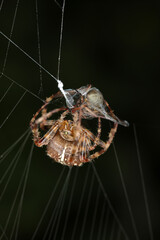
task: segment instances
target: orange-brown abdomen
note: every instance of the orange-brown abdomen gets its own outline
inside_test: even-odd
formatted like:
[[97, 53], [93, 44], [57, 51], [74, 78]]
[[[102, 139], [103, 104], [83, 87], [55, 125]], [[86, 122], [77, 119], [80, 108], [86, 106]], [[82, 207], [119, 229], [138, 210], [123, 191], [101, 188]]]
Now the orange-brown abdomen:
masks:
[[60, 163], [64, 165], [73, 166], [79, 166], [83, 164], [85, 162], [87, 162], [88, 152], [87, 146], [81, 146], [85, 144], [82, 143], [83, 139], [81, 138], [77, 141], [73, 139], [73, 141], [68, 141], [62, 137], [59, 131], [58, 131], [51, 141], [49, 143], [47, 146], [47, 152], [48, 156], [55, 160], [55, 161]]

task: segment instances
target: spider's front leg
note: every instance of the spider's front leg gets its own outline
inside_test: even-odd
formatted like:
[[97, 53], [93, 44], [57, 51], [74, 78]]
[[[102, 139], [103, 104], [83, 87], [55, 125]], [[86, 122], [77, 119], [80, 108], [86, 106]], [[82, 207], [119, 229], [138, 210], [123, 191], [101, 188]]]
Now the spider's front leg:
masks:
[[[36, 113], [33, 117], [30, 122], [30, 126], [33, 134], [33, 139], [35, 143], [38, 147], [40, 147], [44, 145], [47, 145], [49, 141], [53, 136], [53, 133], [57, 133], [56, 132], [58, 129], [57, 121], [53, 120], [46, 120], [50, 117], [55, 113], [61, 111], [63, 111], [67, 109], [66, 107], [55, 109], [47, 113], [46, 107], [53, 99], [56, 95], [52, 95], [51, 97], [47, 98], [45, 103]], [[40, 135], [39, 126], [39, 124], [41, 129], [45, 126], [51, 127], [50, 128], [49, 130], [41, 139]], [[38, 113], [42, 112], [42, 116], [37, 119], [35, 118], [40, 114]], [[63, 112], [66, 114], [67, 111]], [[63, 117], [63, 113], [61, 116]]]
[[38, 139], [35, 135], [36, 134], [32, 134], [34, 135], [34, 140], [36, 146], [41, 147], [44, 145], [47, 145], [52, 138], [54, 137], [57, 132], [59, 128], [59, 121], [56, 121], [46, 134], [41, 138], [38, 136]]
[[36, 118], [42, 110], [46, 108], [45, 107], [51, 102], [54, 97], [54, 95], [50, 96], [52, 97], [47, 98], [45, 103], [36, 113], [33, 117], [30, 122], [30, 125], [33, 135], [34, 138], [33, 139], [36, 145], [38, 145], [38, 141], [40, 140], [40, 134], [38, 126], [43, 120], [44, 122], [44, 116], [40, 117], [38, 120], [38, 122], [35, 121], [37, 121]]
[[110, 118], [111, 121], [115, 122], [115, 121], [119, 124], [123, 126], [128, 127], [129, 125], [129, 123], [125, 120], [121, 120], [114, 114], [112, 109], [110, 107], [107, 101], [105, 99], [104, 101], [109, 110], [110, 115], [109, 113], [109, 115], [112, 117], [112, 121]]
[[110, 146], [112, 142], [118, 127], [118, 123], [114, 123], [113, 129], [112, 127], [109, 133], [109, 137], [107, 141], [105, 142], [104, 143], [101, 139], [98, 143], [98, 145], [102, 147], [102, 148], [101, 150], [96, 152], [89, 156], [89, 160], [91, 161], [92, 159], [97, 158], [105, 152], [107, 151]]
[[[56, 109], [55, 109], [47, 113], [47, 111], [46, 106], [52, 101], [55, 96], [56, 98], [56, 95], [54, 95], [50, 96], [49, 98], [47, 98], [45, 103], [36, 113], [33, 117], [30, 122], [30, 126], [32, 130], [34, 127], [34, 125], [37, 125], [43, 122], [44, 122], [44, 125], [46, 125], [45, 123], [46, 119], [47, 119], [53, 115], [53, 114], [57, 112], [66, 110], [68, 108], [64, 107]], [[42, 116], [37, 119], [35, 118], [40, 114], [38, 113], [42, 112]]]
[[[54, 97], [54, 95], [50, 96], [49, 98], [47, 98], [45, 103], [36, 113], [33, 117], [30, 122], [31, 130], [34, 125], [36, 120], [36, 118], [43, 109], [51, 102]], [[41, 119], [40, 121], [42, 121]]]
[[[56, 121], [55, 119], [54, 123], [43, 137], [38, 136], [40, 135], [40, 133], [38, 127], [39, 126], [35, 123], [33, 128], [32, 130], [34, 138], [35, 145], [39, 146], [37, 147], [42, 147], [43, 145], [47, 145], [52, 138], [54, 137], [58, 130], [62, 122], [65, 117], [69, 112], [69, 110], [66, 110], [66, 111], [62, 113], [60, 119]], [[56, 112], [61, 110], [60, 109], [56, 109], [52, 111], [52, 113], [56, 111]]]

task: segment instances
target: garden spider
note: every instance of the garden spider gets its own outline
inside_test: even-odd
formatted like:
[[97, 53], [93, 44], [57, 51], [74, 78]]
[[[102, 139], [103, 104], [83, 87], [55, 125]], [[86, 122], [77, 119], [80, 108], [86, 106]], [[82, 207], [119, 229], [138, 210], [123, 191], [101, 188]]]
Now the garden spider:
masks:
[[[47, 145], [47, 155], [56, 161], [64, 165], [73, 166], [79, 166], [96, 158], [103, 154], [109, 147], [113, 140], [115, 134], [117, 130], [118, 124], [125, 126], [129, 126], [127, 121], [122, 121], [114, 114], [109, 105], [104, 99], [102, 93], [98, 89], [91, 86], [92, 85], [88, 85], [75, 90], [70, 89], [64, 91], [71, 97], [74, 104], [73, 109], [66, 106], [54, 109], [48, 112], [46, 108], [48, 104], [50, 104], [54, 99], [54, 101], [58, 98], [63, 97], [62, 93], [60, 92], [46, 99], [45, 103], [36, 113], [31, 120], [30, 125], [33, 135], [34, 144], [41, 148], [43, 145]], [[109, 133], [108, 140], [105, 142], [100, 139], [101, 131], [101, 118], [110, 119], [114, 124]], [[81, 120], [84, 119], [98, 118], [98, 122], [97, 137], [89, 130], [83, 126], [82, 127]], [[48, 120], [52, 115], [62, 111], [62, 113], [57, 120]], [[43, 130], [47, 128], [47, 132], [40, 138], [40, 130]], [[98, 145], [101, 149], [93, 153], [89, 153], [94, 150]], [[72, 120], [67, 120], [66, 118], [69, 114], [72, 116]], [[37, 117], [40, 113], [41, 111], [41, 115], [37, 120]]]

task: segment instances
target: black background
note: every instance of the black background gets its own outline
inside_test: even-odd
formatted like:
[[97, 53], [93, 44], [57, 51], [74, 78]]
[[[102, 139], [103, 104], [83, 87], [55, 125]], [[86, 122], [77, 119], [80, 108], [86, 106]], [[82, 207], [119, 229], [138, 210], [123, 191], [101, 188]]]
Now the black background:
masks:
[[[160, 130], [159, 119], [159, 80], [160, 48], [160, 23], [159, 6], [153, 1], [148, 2], [134, 1], [80, 1], [66, 1], [64, 24], [60, 78], [64, 84], [64, 88], [79, 88], [90, 83], [99, 89], [114, 110], [117, 116], [130, 122], [130, 128], [120, 127], [115, 139], [115, 143], [126, 185], [141, 239], [149, 239], [147, 223], [139, 172], [133, 128], [133, 123], [136, 126], [143, 169], [154, 235], [154, 239], [158, 239], [159, 211], [159, 149], [159, 134]], [[56, 77], [57, 65], [61, 11], [54, 1], [38, 1], [38, 11], [42, 66]], [[57, 82], [43, 71], [43, 91], [39, 93], [40, 84], [39, 75], [39, 67], [29, 59], [11, 43], [4, 73], [23, 86], [44, 99], [54, 93], [58, 91]], [[113, 204], [132, 238], [133, 231], [129, 223], [129, 217], [121, 183], [112, 147], [108, 152], [99, 159], [94, 162], [104, 185], [110, 196]], [[14, 42], [31, 56], [38, 61], [35, 1], [20, 1], [18, 9], [13, 33], [11, 38]], [[28, 92], [23, 100], [0, 130], [1, 134], [1, 152], [8, 148], [27, 127], [32, 116], [43, 103]], [[40, 185], [44, 185], [42, 189], [46, 188], [48, 182], [52, 183], [52, 176], [58, 175], [62, 167], [54, 164], [45, 155], [44, 149], [34, 149], [33, 166], [30, 173], [29, 190], [29, 196], [33, 196], [36, 188], [37, 193], [34, 197], [34, 202], [38, 202], [38, 206], [44, 205], [39, 201], [40, 195], [44, 204], [45, 197], [51, 190], [53, 185], [49, 186], [45, 193], [41, 191]], [[0, 29], [9, 37], [11, 29], [16, 1], [4, 2], [1, 12]], [[22, 89], [14, 85], [9, 93], [1, 103], [1, 111], [0, 118], [2, 123], [23, 93]], [[0, 35], [0, 68], [2, 72], [8, 40]], [[3, 76], [0, 80], [0, 91], [1, 97], [11, 82]], [[28, 209], [32, 209], [33, 198], [29, 197]]]

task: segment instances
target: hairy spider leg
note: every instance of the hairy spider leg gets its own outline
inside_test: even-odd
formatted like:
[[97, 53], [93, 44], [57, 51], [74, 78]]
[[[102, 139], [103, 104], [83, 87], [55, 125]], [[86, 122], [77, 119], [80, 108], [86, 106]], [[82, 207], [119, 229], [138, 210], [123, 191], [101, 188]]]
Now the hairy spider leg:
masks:
[[[101, 120], [102, 119], [98, 118], [98, 123], [97, 136], [94, 136], [93, 144], [91, 147], [90, 141], [88, 139], [86, 132], [83, 131], [83, 135], [79, 138], [78, 134], [80, 131], [81, 125], [82, 113], [82, 109], [87, 106], [83, 105], [81, 107], [77, 108], [76, 109], [76, 113], [74, 110], [73, 117], [74, 115], [73, 119], [74, 123], [77, 127], [77, 135], [73, 147], [72, 155], [77, 153], [78, 151], [82, 153], [80, 161], [83, 162], [87, 162], [88, 155], [87, 152], [94, 150], [98, 144], [99, 138], [100, 140], [101, 128]], [[91, 114], [95, 116], [90, 109], [88, 110], [92, 113]]]
[[[30, 122], [31, 130], [32, 128], [32, 127], [35, 123], [38, 124], [44, 120], [44, 116], [41, 117], [36, 120], [36, 118], [41, 111], [42, 111], [42, 115], [43, 115], [48, 111], [44, 110], [44, 111], [43, 113], [43, 109], [45, 109], [47, 105], [54, 99], [52, 98], [55, 98], [57, 94], [56, 94], [54, 95], [53, 95], [48, 98], [47, 98], [45, 103], [36, 113], [33, 117]], [[62, 110], [66, 110], [67, 109], [66, 107], [62, 107], [62, 108], [55, 109], [51, 111], [47, 114], [46, 115], [46, 119], [48, 118], [55, 113]]]
[[43, 119], [44, 119], [40, 124], [40, 128], [44, 130], [46, 128], [44, 127], [49, 127], [53, 125], [55, 122], [55, 120], [48, 120], [46, 119], [50, 117], [49, 115], [47, 118], [47, 108], [43, 108], [45, 109], [42, 109], [41, 114]]
[[[101, 130], [101, 120], [102, 119], [98, 118], [98, 123], [97, 136], [94, 136], [93, 145], [91, 146], [90, 138], [88, 138], [88, 131], [82, 131], [82, 133], [80, 133], [81, 129], [81, 123], [82, 111], [81, 111], [84, 106], [80, 106], [82, 107], [76, 109], [76, 112], [73, 113], [73, 120], [75, 127], [76, 125], [77, 131], [76, 129], [77, 135], [75, 139], [75, 143], [74, 141], [72, 155], [76, 154], [79, 151], [81, 153], [80, 158], [80, 162], [88, 162], [88, 155], [89, 151], [94, 150], [95, 148], [98, 144], [100, 138]], [[80, 138], [79, 136], [80, 134]]]
[[87, 158], [88, 156], [87, 152], [89, 152], [89, 143], [90, 143], [88, 139], [87, 138], [86, 133], [83, 131], [81, 125], [82, 113], [81, 109], [82, 111], [83, 106], [79, 106], [81, 107], [78, 107], [72, 111], [73, 123], [75, 128], [74, 135], [75, 133], [74, 139], [75, 137], [73, 145], [72, 150], [69, 157], [69, 158], [71, 162], [72, 156], [73, 156], [79, 153], [81, 153], [80, 158], [80, 162], [87, 162]]
[[[36, 113], [33, 117], [30, 122], [30, 126], [32, 130], [33, 134], [34, 132], [37, 137], [40, 135], [38, 135], [38, 131], [36, 131], [38, 130], [38, 126], [36, 126], [44, 120], [44, 116], [40, 118], [39, 117], [39, 122], [37, 121], [36, 123], [36, 118], [43, 109], [48, 105], [51, 100], [52, 102], [52, 100], [54, 97], [54, 95], [50, 96], [49, 98], [47, 98], [45, 103]], [[37, 130], [35, 129], [37, 128]]]
[[75, 128], [74, 135], [75, 133], [74, 139], [75, 137], [73, 145], [72, 150], [70, 153], [69, 160], [71, 161], [73, 155], [76, 155], [79, 150], [79, 147], [81, 143], [81, 133], [80, 135], [81, 129], [81, 125], [80, 127], [81, 123], [80, 112], [77, 110], [80, 110], [80, 108], [76, 108], [78, 109], [73, 113], [72, 111], [73, 123]]
[[[118, 126], [119, 119], [114, 115], [112, 110], [106, 100], [105, 103], [107, 106], [109, 110], [111, 115], [114, 119], [118, 121], [118, 122], [114, 123], [114, 125], [111, 129], [109, 133], [109, 137], [107, 141], [108, 142], [104, 142], [100, 139], [101, 129], [101, 120], [99, 116], [98, 119], [98, 130], [97, 128], [98, 133], [97, 136], [96, 136], [88, 130], [86, 129], [84, 130], [88, 133], [87, 134], [93, 142], [93, 144], [94, 145], [90, 146], [89, 151], [91, 151], [95, 149], [97, 145], [98, 145], [103, 148], [101, 150], [96, 152], [89, 156], [90, 161], [91, 160], [95, 158], [97, 158], [104, 153], [108, 149], [112, 142], [118, 127]], [[92, 111], [87, 107], [84, 108], [89, 112], [90, 116], [97, 117], [96, 113], [95, 113]]]
[[[38, 130], [37, 124], [35, 124], [35, 128], [32, 131], [34, 136], [34, 140], [35, 144], [39, 147], [42, 147], [43, 145], [47, 145], [49, 142], [55, 135], [61, 125], [61, 124], [63, 120], [69, 112], [69, 110], [66, 110], [66, 111], [62, 113], [60, 119], [56, 121], [55, 122], [54, 124], [41, 139], [39, 136], [39, 134], [38, 135], [38, 139], [37, 136], [35, 135], [35, 131], [38, 132], [36, 131], [40, 132]], [[55, 110], [57, 110], [56, 108]]]
[[88, 108], [87, 105], [84, 105], [86, 111], [87, 110], [88, 111], [91, 117], [93, 117], [98, 118], [97, 114]]
[[64, 111], [68, 109], [65, 107], [60, 107], [62, 108], [55, 109], [47, 113], [47, 109], [46, 108], [42, 109], [42, 116], [36, 120], [36, 124], [39, 124], [40, 122], [40, 128], [43, 129], [47, 126], [48, 127], [52, 126], [56, 121], [57, 120], [46, 120], [53, 115], [53, 114], [58, 112], [60, 111]]
[[43, 145], [47, 145], [49, 142], [55, 135], [59, 128], [59, 123], [57, 120], [56, 122], [42, 138], [38, 137], [40, 138], [36, 139], [34, 138], [35, 145], [39, 147], [42, 147]]
[[[89, 139], [88, 138], [87, 134], [82, 129], [82, 134], [80, 134], [80, 138], [78, 143], [78, 147], [77, 150], [79, 149], [80, 154], [81, 152], [80, 158], [80, 162], [83, 163], [88, 162], [88, 158], [90, 145], [91, 144]], [[83, 105], [82, 105], [79, 110], [78, 122], [77, 127], [78, 125], [78, 129], [81, 128], [82, 111], [82, 108], [85, 106]]]
[[111, 117], [114, 118], [118, 123], [120, 121], [118, 117], [114, 114], [112, 109], [111, 108], [109, 104], [105, 99], [104, 101], [109, 110]]
[[[47, 124], [46, 119], [50, 117], [55, 113], [64, 110], [68, 109], [65, 107], [60, 108], [56, 109], [53, 110], [48, 113], [47, 114], [46, 107], [52, 100], [56, 95], [53, 95], [46, 99], [46, 103], [38, 110], [31, 120], [30, 125], [34, 137], [34, 141], [37, 146], [40, 147], [47, 144], [49, 141], [53, 136], [53, 134], [57, 132], [59, 124], [58, 125], [59, 121], [55, 121], [55, 123], [53, 122], [54, 125], [50, 128], [48, 132], [41, 138], [40, 137], [40, 133], [38, 129], [38, 124], [41, 124], [42, 122], [42, 128], [43, 126], [43, 121], [45, 126]], [[68, 114], [68, 110], [62, 114], [60, 119], [63, 120], [64, 117]], [[42, 116], [36, 120], [36, 118], [41, 111], [42, 111]], [[48, 122], [50, 126], [52, 120], [49, 120]]]
[[[118, 127], [118, 123], [114, 123], [113, 129], [112, 127], [109, 133], [109, 137], [107, 141], [105, 143], [104, 141], [103, 148], [101, 150], [96, 152], [89, 156], [90, 161], [91, 160], [95, 158], [97, 158], [105, 152], [107, 151], [107, 150], [110, 146], [112, 142]], [[98, 145], [100, 145], [99, 143]]]
[[83, 131], [83, 133], [80, 139], [79, 144], [80, 145], [79, 148], [81, 153], [80, 158], [80, 162], [83, 163], [88, 162], [89, 148], [91, 143], [90, 142], [89, 138], [87, 136], [86, 132]]
[[88, 152], [90, 151], [88, 150], [89, 148], [88, 140], [86, 134], [84, 133], [81, 139], [80, 150], [81, 154], [82, 152], [81, 157], [81, 161], [83, 161], [85, 159], [86, 160], [88, 156], [87, 153]]
[[[42, 112], [42, 116], [38, 118], [35, 122], [35, 124], [39, 124], [43, 122], [41, 121], [44, 121], [44, 125], [45, 125], [45, 121], [48, 122], [50, 122], [50, 120], [46, 120], [53, 115], [55, 113], [59, 112], [60, 111], [64, 111], [68, 109], [65, 107], [60, 107], [62, 108], [55, 109], [47, 113], [47, 111]], [[46, 109], [44, 107], [44, 109], [42, 111]]]
[[129, 125], [129, 123], [125, 120], [121, 120], [114, 114], [112, 109], [110, 107], [107, 101], [105, 99], [104, 101], [110, 112], [111, 117], [117, 121], [117, 123], [123, 126], [128, 127]]
[[98, 118], [98, 123], [97, 136], [95, 138], [93, 142], [93, 144], [89, 149], [89, 151], [91, 151], [95, 149], [98, 144], [101, 134], [101, 120], [102, 119]]
[[[109, 137], [107, 141], [105, 142], [104, 142], [101, 140], [97, 138], [96, 141], [97, 141], [97, 145], [95, 147], [98, 145], [102, 147], [102, 149], [101, 150], [96, 152], [89, 156], [90, 161], [91, 160], [95, 158], [97, 158], [105, 152], [107, 151], [107, 150], [110, 146], [112, 142], [118, 127], [118, 122], [116, 123], [114, 123], [114, 125], [111, 129], [109, 133]], [[115, 115], [109, 105], [107, 101], [105, 99], [104, 101], [108, 108], [112, 117], [116, 120], [119, 120]], [[92, 137], [93, 139], [93, 136]], [[99, 140], [101, 141], [98, 141]]]
[[[45, 103], [35, 114], [32, 118], [30, 122], [30, 126], [32, 130], [32, 126], [34, 126], [36, 119], [36, 118], [38, 115], [42, 110], [43, 109], [49, 104], [49, 102], [45, 102]], [[36, 124], [38, 124], [37, 122]], [[40, 119], [40, 121], [41, 121], [41, 120]]]

